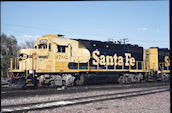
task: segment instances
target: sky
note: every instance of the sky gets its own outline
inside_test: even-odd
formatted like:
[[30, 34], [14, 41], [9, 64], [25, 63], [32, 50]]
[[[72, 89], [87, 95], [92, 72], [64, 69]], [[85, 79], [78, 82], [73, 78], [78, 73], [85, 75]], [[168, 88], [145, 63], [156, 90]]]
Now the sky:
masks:
[[1, 33], [5, 33], [9, 36], [11, 35], [15, 36], [19, 44], [23, 43], [30, 40], [36, 41], [38, 37], [49, 34], [62, 34], [68, 38], [93, 40], [106, 41], [110, 39], [116, 41], [124, 38], [128, 38], [128, 43], [132, 44], [136, 44], [145, 48], [154, 47], [166, 48], [170, 48], [169, 35], [169, 0], [155, 1], [141, 1], [134, 1], [76, 1], [72, 1], [40, 2], [1, 2]]

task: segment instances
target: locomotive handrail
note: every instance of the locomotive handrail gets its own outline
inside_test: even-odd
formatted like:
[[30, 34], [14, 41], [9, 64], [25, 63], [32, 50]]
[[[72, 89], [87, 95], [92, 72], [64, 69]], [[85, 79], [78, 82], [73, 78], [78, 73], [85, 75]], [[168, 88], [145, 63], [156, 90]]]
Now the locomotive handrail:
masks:
[[114, 70], [116, 70], [116, 63], [114, 63]]
[[15, 70], [16, 68], [16, 59], [18, 58], [15, 58]]
[[[77, 63], [77, 69], [78, 73], [80, 71], [88, 70], [86, 71], [94, 71], [92, 70], [99, 71], [103, 71], [103, 68], [101, 68], [99, 62], [96, 66], [95, 64], [96, 67], [92, 66], [94, 67], [90, 66], [90, 62], [92, 57], [88, 58], [87, 57], [83, 56], [80, 56], [76, 57], [72, 56], [71, 59], [73, 59], [74, 62]], [[147, 71], [148, 66], [145, 67], [145, 62], [143, 61], [135, 61], [135, 68], [132, 68], [132, 64], [131, 66], [130, 62], [128, 66], [125, 66], [125, 63], [122, 63], [121, 68], [117, 68], [117, 64], [116, 66], [115, 61], [112, 69], [111, 67], [110, 69], [109, 65], [105, 64], [105, 68], [104, 69], [108, 71], [134, 71], [138, 70], [141, 71]], [[15, 69], [17, 68], [18, 64], [17, 60], [19, 59], [23, 60], [25, 62], [22, 63], [23, 67], [22, 70], [27, 70], [29, 69], [28, 65], [28, 61], [24, 60], [22, 59], [24, 58], [18, 57], [16, 57], [15, 60], [16, 60], [15, 63]], [[34, 70], [38, 66], [38, 62], [36, 62], [36, 57], [33, 59], [32, 60], [33, 63], [31, 68]], [[83, 69], [82, 66], [80, 63], [83, 63], [79, 60], [84, 59], [85, 62], [87, 59], [89, 60], [85, 63], [87, 63], [84, 67]], [[11, 69], [13, 69], [13, 59], [11, 59]]]
[[79, 63], [80, 65], [79, 57], [78, 55], [78, 71], [80, 66]]
[[13, 58], [10, 58], [10, 65], [11, 63], [10, 68], [12, 71], [13, 69]]
[[10, 58], [10, 70], [15, 70], [19, 69], [19, 60], [20, 58], [23, 62], [24, 58], [20, 57], [16, 57], [14, 58]]
[[160, 70], [162, 70], [162, 66], [160, 65], [163, 63], [159, 63]]
[[[170, 71], [169, 67], [170, 66], [165, 66], [165, 62], [160, 62], [159, 65], [159, 67], [161, 71], [161, 73], [170, 73]], [[166, 69], [164, 68], [166, 67]]]
[[122, 65], [122, 70], [124, 70], [124, 62]]
[[164, 63], [162, 61], [162, 70], [164, 70], [164, 64], [163, 66]]
[[26, 60], [25, 62], [25, 70], [28, 70], [27, 67], [28, 62]]
[[88, 60], [87, 67], [88, 72], [90, 67], [89, 65], [89, 62]]
[[[113, 69], [109, 69], [107, 64], [105, 64], [105, 70], [111, 70], [109, 71], [116, 70], [127, 70], [125, 71], [129, 70], [128, 71], [134, 70], [138, 70], [143, 71], [141, 70], [145, 71], [149, 70], [147, 68], [149, 67], [146, 68], [146, 65], [144, 64], [147, 64], [143, 61], [135, 61], [136, 68], [132, 69], [131, 67], [132, 67], [129, 62], [128, 68], [129, 67], [128, 69], [124, 68], [125, 63], [124, 62], [121, 66], [122, 68], [121, 69], [117, 69], [116, 66], [117, 66], [114, 62], [114, 66], [113, 64], [114, 68]], [[81, 64], [80, 59], [81, 59], [85, 58], [86, 59], [84, 56], [78, 56], [77, 59], [77, 61], [75, 61], [77, 64], [77, 69], [78, 71], [83, 70], [87, 70], [94, 69], [96, 71], [102, 70], [104, 69], [100, 69], [100, 65], [99, 62], [96, 66], [95, 64], [96, 68], [90, 68], [90, 61], [92, 57], [91, 56], [87, 63], [87, 65], [84, 69], [80, 69], [80, 62]], [[72, 58], [76, 59], [77, 58], [73, 56], [70, 58]], [[139, 69], [139, 63], [141, 67]], [[148, 63], [147, 65], [148, 67]]]
[[138, 62], [136, 60], [136, 69], [138, 69]]
[[167, 69], [164, 69], [165, 65], [164, 67], [165, 63], [166, 62], [160, 62], [159, 65], [160, 69], [163, 70], [169, 70], [169, 66], [167, 66]]

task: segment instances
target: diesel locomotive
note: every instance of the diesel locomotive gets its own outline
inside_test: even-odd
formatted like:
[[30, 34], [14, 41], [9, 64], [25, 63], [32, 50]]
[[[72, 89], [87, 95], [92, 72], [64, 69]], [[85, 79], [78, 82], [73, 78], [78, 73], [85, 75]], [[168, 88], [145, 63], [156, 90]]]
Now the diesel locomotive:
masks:
[[105, 42], [93, 40], [75, 39], [66, 38], [62, 35], [56, 35], [50, 34], [38, 38], [34, 45], [33, 49], [20, 49], [18, 52], [18, 56], [14, 59], [11, 58], [8, 74], [11, 77], [10, 86], [16, 85], [22, 87], [43, 87], [41, 86], [51, 87], [66, 86], [79, 85], [97, 83], [118, 83], [122, 84], [131, 83], [151, 81], [164, 81], [169, 79], [170, 71], [169, 67], [170, 65], [169, 54], [169, 50], [165, 48], [152, 47], [148, 49], [144, 49], [143, 47], [137, 45], [125, 44], [114, 43], [109, 41]]

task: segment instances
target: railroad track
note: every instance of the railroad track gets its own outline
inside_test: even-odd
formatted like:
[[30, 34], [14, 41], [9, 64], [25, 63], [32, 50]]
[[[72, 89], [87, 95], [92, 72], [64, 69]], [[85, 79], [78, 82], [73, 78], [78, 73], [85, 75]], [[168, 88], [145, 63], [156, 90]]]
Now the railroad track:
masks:
[[49, 88], [33, 89], [24, 90], [22, 89], [10, 89], [12, 88], [1, 89], [1, 99], [10, 98], [27, 97], [37, 95], [41, 96], [42, 95], [55, 94], [59, 94], [74, 93], [93, 91], [99, 90], [97, 91], [104, 90], [118, 90], [122, 89], [139, 88], [150, 87], [165, 86], [169, 85], [169, 82], [156, 82], [154, 83], [143, 83], [127, 84], [122, 85], [118, 84], [114, 84], [102, 85], [95, 85], [79, 86], [68, 87], [64, 90], [58, 90], [55, 88]]
[[26, 90], [20, 89], [2, 88], [1, 91], [1, 99], [10, 98], [26, 97], [30, 96], [39, 95], [58, 94], [72, 93], [81, 92], [91, 91], [100, 90], [117, 90], [121, 89], [136, 88], [149, 87], [164, 86], [169, 85], [169, 82], [158, 82], [154, 83], [143, 83], [127, 84], [129, 85], [125, 84], [124, 85], [116, 84], [100, 85], [95, 85], [79, 86], [68, 87], [64, 90], [56, 90], [56, 88], [48, 88], [34, 89], [30, 89]]
[[69, 99], [58, 100], [42, 102], [32, 103], [25, 104], [11, 105], [1, 106], [2, 113], [3, 112], [25, 112], [33, 110], [40, 110], [52, 108], [68, 106], [73, 105], [85, 104], [95, 102], [110, 100], [115, 99], [127, 98], [132, 97], [145, 95], [150, 94], [163, 92], [171, 90], [169, 86], [162, 86], [160, 87], [155, 87], [140, 89], [135, 91], [131, 91], [118, 93], [113, 93], [100, 95], [88, 96], [75, 98]]

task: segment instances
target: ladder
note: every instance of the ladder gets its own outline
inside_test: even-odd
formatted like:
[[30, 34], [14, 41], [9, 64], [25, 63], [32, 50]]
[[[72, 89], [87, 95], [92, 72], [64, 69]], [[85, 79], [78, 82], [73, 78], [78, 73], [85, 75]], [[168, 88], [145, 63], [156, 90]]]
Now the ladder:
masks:
[[154, 71], [151, 69], [148, 74], [148, 81], [151, 81], [149, 82], [153, 81], [153, 79]]
[[29, 71], [26, 71], [26, 75], [25, 78], [26, 82], [25, 83], [25, 87], [35, 87], [35, 83], [34, 70], [32, 74], [29, 73]]
[[28, 87], [35, 87], [36, 83], [35, 85], [35, 79], [36, 81], [35, 76], [35, 70], [34, 72], [35, 67], [36, 53], [33, 53], [32, 56], [32, 70], [26, 70], [26, 74], [25, 79], [26, 80], [25, 85], [26, 89]]

